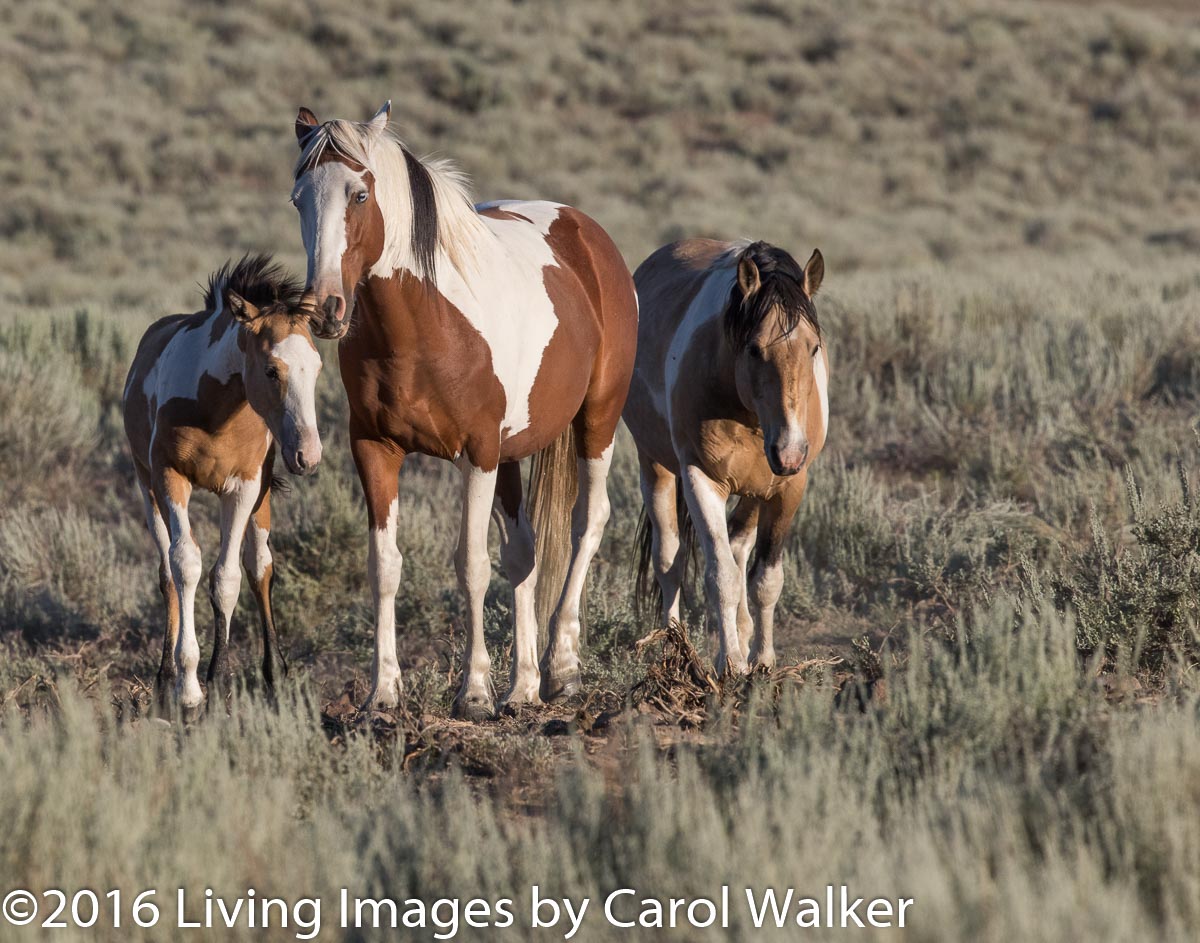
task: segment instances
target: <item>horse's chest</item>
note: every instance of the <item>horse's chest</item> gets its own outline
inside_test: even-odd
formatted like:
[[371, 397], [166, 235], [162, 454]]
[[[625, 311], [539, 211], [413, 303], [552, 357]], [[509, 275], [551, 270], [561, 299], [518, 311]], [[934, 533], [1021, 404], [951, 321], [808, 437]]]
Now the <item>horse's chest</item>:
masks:
[[766, 460], [761, 430], [751, 428], [732, 420], [713, 420], [700, 423], [696, 442], [698, 463], [710, 478], [725, 485], [731, 493], [767, 499], [774, 494], [780, 482], [773, 474]]
[[249, 408], [237, 412], [215, 427], [202, 424], [160, 422], [154, 437], [154, 448], [159, 454], [157, 459], [184, 475], [196, 487], [215, 492], [223, 491], [231, 479], [251, 480], [259, 475], [272, 439], [263, 420]]

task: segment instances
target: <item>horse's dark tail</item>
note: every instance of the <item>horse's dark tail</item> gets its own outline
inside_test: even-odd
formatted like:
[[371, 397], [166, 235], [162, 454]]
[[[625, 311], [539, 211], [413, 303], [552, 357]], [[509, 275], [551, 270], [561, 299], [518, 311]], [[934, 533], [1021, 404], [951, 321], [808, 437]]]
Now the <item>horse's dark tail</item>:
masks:
[[[663, 603], [661, 587], [656, 577], [653, 558], [653, 529], [644, 505], [639, 516], [635, 539], [637, 550], [634, 578], [634, 613], [639, 623], [654, 622], [655, 627], [660, 627]], [[696, 573], [695, 558], [695, 533], [683, 494], [681, 482], [677, 477], [675, 487], [676, 516], [683, 570], [680, 583], [680, 595], [686, 597]]]

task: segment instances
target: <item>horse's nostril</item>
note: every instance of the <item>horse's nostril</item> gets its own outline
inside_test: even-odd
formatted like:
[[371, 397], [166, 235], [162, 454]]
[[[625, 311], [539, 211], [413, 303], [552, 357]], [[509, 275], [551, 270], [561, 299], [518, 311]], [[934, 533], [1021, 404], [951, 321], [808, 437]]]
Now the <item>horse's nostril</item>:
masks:
[[340, 321], [344, 313], [345, 307], [344, 299], [339, 295], [329, 295], [322, 306], [327, 319], [335, 321]]

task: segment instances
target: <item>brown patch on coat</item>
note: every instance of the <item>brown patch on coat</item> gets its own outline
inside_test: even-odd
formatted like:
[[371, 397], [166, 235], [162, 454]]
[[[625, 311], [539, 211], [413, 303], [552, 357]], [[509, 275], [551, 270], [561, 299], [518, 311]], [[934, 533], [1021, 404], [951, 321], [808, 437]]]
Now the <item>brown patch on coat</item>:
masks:
[[[543, 355], [541, 367], [529, 396], [530, 434], [523, 443], [516, 436], [511, 447], [504, 450], [515, 458], [546, 447], [570, 421], [575, 421], [577, 447], [581, 458], [598, 458], [612, 442], [628, 389], [637, 341], [637, 302], [632, 279], [616, 246], [599, 225], [577, 210], [565, 206], [550, 227], [546, 239], [560, 265], [544, 269], [545, 288], [560, 321]], [[583, 361], [592, 365], [587, 376], [578, 368]]]
[[418, 452], [451, 460], [465, 453], [474, 465], [489, 471], [500, 462], [499, 428], [507, 405], [503, 388], [493, 369], [490, 348], [464, 315], [429, 283], [405, 271], [392, 278], [369, 277], [357, 296], [355, 330], [339, 344], [339, 363], [350, 406], [351, 437], [392, 442], [404, 453]]

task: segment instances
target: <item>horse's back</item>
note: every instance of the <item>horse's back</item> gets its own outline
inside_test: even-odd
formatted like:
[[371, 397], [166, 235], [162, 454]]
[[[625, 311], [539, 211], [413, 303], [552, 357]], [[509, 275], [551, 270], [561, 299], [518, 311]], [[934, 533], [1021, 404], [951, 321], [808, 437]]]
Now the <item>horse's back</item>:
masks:
[[[740, 244], [709, 239], [689, 239], [662, 246], [639, 265], [634, 274], [640, 307], [636, 365], [623, 417], [642, 452], [673, 471], [675, 462], [668, 416], [669, 387], [672, 379], [687, 383], [688, 377], [675, 376], [673, 353], [690, 342], [688, 334], [696, 329], [696, 320], [707, 323], [709, 316], [718, 314], [732, 280], [733, 260]], [[688, 314], [697, 302], [704, 306], [700, 318], [689, 321]]]
[[147, 328], [140, 340], [128, 373], [124, 388], [122, 405], [125, 430], [136, 462], [145, 468], [149, 468], [149, 448], [154, 426], [146, 384], [149, 377], [159, 367], [164, 351], [180, 330], [196, 317], [192, 314], [173, 314], [158, 319]]

